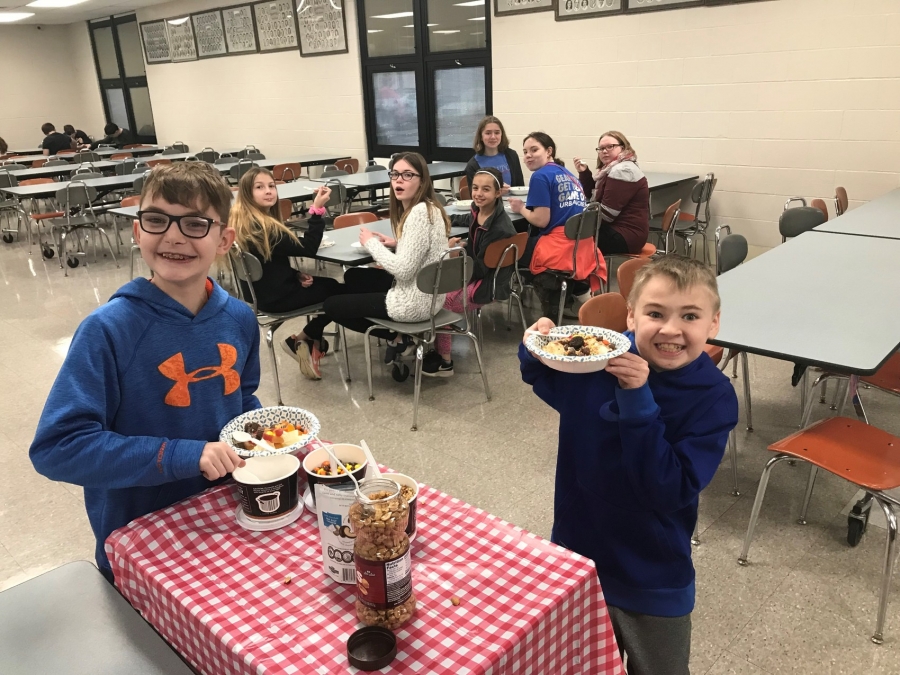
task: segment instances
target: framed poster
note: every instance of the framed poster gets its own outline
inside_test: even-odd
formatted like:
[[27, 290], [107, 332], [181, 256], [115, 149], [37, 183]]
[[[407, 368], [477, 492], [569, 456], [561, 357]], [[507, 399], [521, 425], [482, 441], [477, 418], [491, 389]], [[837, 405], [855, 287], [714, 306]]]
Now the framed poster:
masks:
[[167, 30], [165, 21], [159, 20], [140, 24], [141, 33], [146, 63], [150, 64], [167, 62], [171, 61], [170, 49]]
[[297, 48], [299, 44], [295, 16], [293, 0], [272, 0], [253, 4], [257, 32], [257, 37], [260, 52], [271, 52]]
[[183, 62], [197, 60], [197, 49], [194, 37], [193, 26], [189, 16], [166, 19], [172, 62]]
[[501, 16], [553, 10], [554, 0], [494, 0], [494, 12], [495, 16]]
[[344, 8], [344, 0], [299, 0], [297, 4], [297, 16], [301, 56], [310, 56], [348, 52], [348, 47], [346, 39], [346, 22]]
[[697, 5], [703, 5], [705, 0], [628, 0], [627, 12], [634, 12], [647, 11], [659, 9], [674, 9]]
[[203, 59], [227, 54], [222, 16], [219, 10], [191, 14], [191, 20], [196, 40], [198, 58]]
[[226, 47], [228, 54], [254, 53], [258, 50], [252, 5], [237, 6], [222, 9], [223, 23]]
[[625, 0], [555, 0], [555, 17], [557, 21], [595, 17], [599, 16], [621, 14], [624, 8]]

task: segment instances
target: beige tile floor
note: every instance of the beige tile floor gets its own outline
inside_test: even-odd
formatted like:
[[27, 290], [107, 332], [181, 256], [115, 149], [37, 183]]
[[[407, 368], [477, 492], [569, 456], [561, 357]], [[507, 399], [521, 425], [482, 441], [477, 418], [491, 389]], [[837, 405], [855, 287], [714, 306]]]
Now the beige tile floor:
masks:
[[[701, 499], [702, 544], [695, 550], [698, 596], [694, 620], [692, 673], [759, 675], [765, 673], [900, 673], [900, 593], [895, 582], [884, 645], [870, 643], [876, 605], [884, 531], [873, 527], [855, 550], [845, 545], [846, 517], [839, 514], [856, 489], [828, 475], [819, 479], [806, 528], [796, 524], [806, 475], [805, 468], [781, 465], [772, 478], [748, 568], [736, 564], [767, 445], [793, 431], [798, 417], [798, 392], [790, 387], [791, 365], [751, 356], [755, 432], [738, 429], [741, 497], [733, 497], [727, 460]], [[494, 306], [485, 313], [485, 353], [494, 400], [487, 403], [469, 345], [458, 344], [455, 378], [424, 381], [419, 432], [411, 432], [412, 381], [395, 383], [386, 369], [375, 371], [376, 401], [367, 401], [361, 340], [353, 337], [350, 348], [353, 383], [344, 383], [339, 362], [329, 356], [320, 383], [301, 379], [294, 363], [279, 351], [285, 402], [314, 410], [322, 422], [324, 438], [342, 441], [366, 439], [382, 462], [545, 537], [550, 533], [557, 418], [520, 380], [515, 354], [520, 330], [506, 331], [504, 312]], [[128, 280], [127, 263], [119, 270], [108, 260], [73, 270], [66, 279], [56, 262], [29, 255], [26, 243], [0, 244], [0, 488], [0, 590], [74, 559], [92, 559], [93, 543], [79, 487], [51, 482], [36, 474], [26, 455], [46, 396], [79, 321]], [[871, 421], [900, 435], [900, 401], [875, 392], [866, 392]], [[263, 354], [262, 402], [274, 403], [268, 360]], [[817, 406], [816, 414], [826, 414], [827, 406]]]

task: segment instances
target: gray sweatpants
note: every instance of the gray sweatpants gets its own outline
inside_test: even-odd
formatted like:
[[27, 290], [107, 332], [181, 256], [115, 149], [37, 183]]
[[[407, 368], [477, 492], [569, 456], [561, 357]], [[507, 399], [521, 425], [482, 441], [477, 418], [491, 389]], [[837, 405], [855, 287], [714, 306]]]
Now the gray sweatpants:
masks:
[[609, 612], [618, 646], [623, 658], [627, 655], [627, 675], [689, 675], [689, 664], [691, 637], [691, 614], [680, 617], [660, 617], [632, 612], [608, 605]]

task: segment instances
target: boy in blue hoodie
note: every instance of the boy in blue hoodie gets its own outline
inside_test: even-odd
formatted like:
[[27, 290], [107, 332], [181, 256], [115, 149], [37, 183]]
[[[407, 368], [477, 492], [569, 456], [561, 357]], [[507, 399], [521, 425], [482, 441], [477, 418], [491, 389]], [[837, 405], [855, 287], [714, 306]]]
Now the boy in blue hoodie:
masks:
[[[555, 485], [553, 541], [594, 560], [621, 652], [627, 654], [629, 675], [688, 675], [691, 617], [695, 596], [690, 538], [696, 522], [699, 492], [710, 482], [724, 454], [728, 435], [738, 422], [737, 399], [729, 379], [718, 370], [704, 350], [706, 340], [718, 334], [719, 300], [715, 275], [698, 261], [668, 255], [645, 265], [637, 275], [628, 301], [629, 352], [609, 362], [605, 370], [589, 374], [569, 374], [550, 369], [521, 344], [519, 354], [523, 380], [560, 414], [558, 459]], [[555, 324], [543, 317], [531, 328], [546, 334]]]
[[119, 289], [107, 303], [90, 314], [78, 328], [44, 408], [29, 455], [37, 471], [51, 479], [83, 485], [86, 510], [97, 541], [95, 561], [110, 581], [113, 575], [103, 547], [108, 534], [137, 518], [204, 490], [245, 462], [225, 443], [216, 442], [221, 428], [235, 416], [261, 406], [254, 393], [259, 383], [259, 332], [252, 309], [230, 296], [207, 276], [216, 257], [227, 253], [234, 239], [234, 230], [226, 225], [233, 195], [217, 171], [203, 162], [181, 162], [155, 168], [145, 180], [134, 235], [144, 260], [153, 271], [152, 279], [137, 278]]

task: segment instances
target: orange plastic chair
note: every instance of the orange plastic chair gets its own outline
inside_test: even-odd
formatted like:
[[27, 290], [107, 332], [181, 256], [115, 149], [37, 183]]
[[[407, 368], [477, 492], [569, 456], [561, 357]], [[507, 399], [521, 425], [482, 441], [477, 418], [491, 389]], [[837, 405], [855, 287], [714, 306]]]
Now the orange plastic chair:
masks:
[[810, 205], [812, 208], [816, 208], [823, 212], [825, 218], [826, 223], [828, 219], [828, 213], [827, 206], [822, 199], [813, 199]]
[[459, 200], [471, 200], [470, 192], [469, 188], [466, 186], [462, 186], [459, 191]]
[[888, 528], [875, 630], [871, 639], [876, 644], [883, 643], [883, 634], [897, 545], [897, 516], [895, 508], [900, 506], [900, 501], [886, 492], [900, 486], [900, 438], [859, 421], [844, 417], [833, 417], [816, 423], [769, 446], [769, 450], [779, 453], [768, 461], [762, 473], [743, 546], [738, 562], [742, 565], [748, 565], [748, 554], [771, 472], [776, 463], [786, 460], [803, 460], [813, 465], [811, 470], [799, 523], [804, 524], [808, 505], [817, 472], [823, 469], [868, 491], [878, 503], [886, 517]]
[[61, 150], [56, 153], [58, 155], [73, 155], [80, 151], [76, 150], [68, 149], [66, 150]]
[[359, 160], [354, 158], [349, 159], [337, 160], [335, 164], [338, 170], [346, 171], [349, 174], [354, 174], [358, 172], [359, 168]]
[[[528, 232], [522, 232], [511, 237], [493, 242], [485, 249], [484, 262], [486, 267], [495, 271], [491, 277], [484, 279], [482, 283], [495, 284], [496, 270], [515, 265], [510, 282], [510, 294], [507, 311], [507, 331], [511, 330], [510, 325], [513, 299], [515, 299], [518, 307], [523, 330], [528, 329], [521, 301], [522, 281], [518, 274], [518, 263], [525, 252], [528, 240]], [[481, 308], [475, 310], [476, 325], [478, 332], [479, 341], [483, 344], [482, 340], [483, 330]], [[511, 255], [512, 251], [507, 251], [511, 246], [515, 246], [515, 255]], [[517, 280], [516, 287], [513, 287], [513, 279]]]
[[[41, 212], [37, 213], [31, 212], [29, 215], [32, 220], [39, 224], [42, 221], [53, 218], [60, 218], [65, 216], [65, 213], [61, 211], [53, 211], [51, 212]], [[47, 184], [56, 182], [51, 178], [36, 178], [32, 179], [28, 179], [17, 182], [19, 186], [23, 186]]]
[[111, 155], [110, 160], [117, 160], [124, 159], [133, 158], [133, 154], [128, 152], [120, 153]]
[[301, 177], [302, 173], [302, 168], [300, 163], [285, 163], [275, 165], [271, 170], [276, 181], [283, 181], [287, 182], [295, 180]]
[[293, 205], [290, 199], [279, 199], [278, 203], [280, 211], [281, 218], [284, 223], [289, 220], [293, 212]]
[[120, 203], [120, 207], [124, 207], [135, 206], [140, 204], [140, 195], [135, 195], [123, 198]]
[[847, 191], [844, 187], [835, 187], [835, 213], [836, 217], [842, 215], [847, 211], [849, 203]]
[[171, 164], [173, 160], [166, 158], [162, 158], [160, 159], [150, 160], [146, 162], [149, 167], [154, 167], [158, 165]]
[[604, 328], [620, 332], [627, 330], [627, 304], [625, 298], [618, 292], [609, 292], [592, 297], [580, 307], [578, 315], [579, 324]]
[[39, 168], [45, 165], [44, 164], [50, 159], [42, 159], [40, 160], [36, 160], [31, 163], [32, 168]]
[[[461, 192], [464, 188], [469, 189], [468, 180], [466, 176], [462, 176], [459, 181], [459, 185], [458, 188]], [[460, 196], [460, 200], [464, 197]]]
[[379, 219], [376, 214], [369, 212], [358, 212], [348, 214], [340, 215], [335, 218], [333, 224], [334, 229], [341, 229], [347, 227], [375, 222]]
[[128, 149], [138, 148], [153, 147], [152, 145], [144, 144], [136, 143], [138, 144], [128, 144], [123, 146], [123, 149], [127, 150]]
[[640, 268], [649, 262], [649, 258], [640, 257], [642, 258], [634, 258], [625, 262], [618, 267], [616, 275], [619, 288], [619, 293], [627, 300], [632, 288], [635, 276]]

